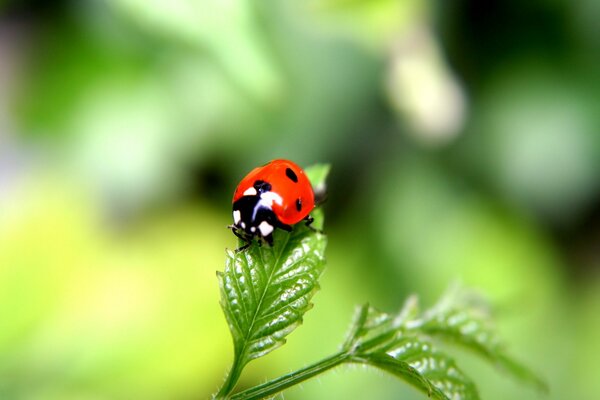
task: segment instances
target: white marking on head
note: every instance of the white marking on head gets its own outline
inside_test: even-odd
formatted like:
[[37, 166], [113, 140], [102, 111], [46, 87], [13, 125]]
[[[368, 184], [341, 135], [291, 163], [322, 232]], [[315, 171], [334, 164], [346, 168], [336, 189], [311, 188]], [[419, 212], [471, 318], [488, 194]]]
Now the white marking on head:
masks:
[[243, 193], [244, 196], [253, 196], [257, 194], [257, 192], [255, 188], [254, 187], [250, 187], [245, 191]]
[[236, 225], [240, 222], [241, 218], [241, 214], [239, 210], [234, 210], [233, 213], [234, 224], [236, 224]]
[[256, 230], [256, 227], [252, 226], [250, 229], [250, 230], [253, 234]]
[[264, 221], [260, 223], [258, 227], [262, 236], [265, 237], [272, 233], [274, 229], [272, 225], [265, 221]]
[[263, 206], [271, 209], [274, 202], [279, 205], [281, 206], [283, 201], [282, 197], [276, 193], [271, 191], [267, 192], [263, 192], [260, 196], [259, 204]]
[[241, 226], [244, 230], [246, 226], [245, 222], [241, 222]]

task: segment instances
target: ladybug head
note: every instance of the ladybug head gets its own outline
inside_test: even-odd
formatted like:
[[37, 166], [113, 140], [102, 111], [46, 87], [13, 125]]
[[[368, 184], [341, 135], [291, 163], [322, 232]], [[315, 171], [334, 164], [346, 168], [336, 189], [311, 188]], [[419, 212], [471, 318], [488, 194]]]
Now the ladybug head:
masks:
[[272, 202], [267, 201], [270, 199], [265, 199], [263, 194], [257, 194], [255, 195], [245, 195], [238, 199], [233, 205], [234, 232], [244, 240], [248, 241], [257, 236], [266, 239], [270, 244], [272, 241], [272, 233], [275, 227], [281, 225], [271, 207]]

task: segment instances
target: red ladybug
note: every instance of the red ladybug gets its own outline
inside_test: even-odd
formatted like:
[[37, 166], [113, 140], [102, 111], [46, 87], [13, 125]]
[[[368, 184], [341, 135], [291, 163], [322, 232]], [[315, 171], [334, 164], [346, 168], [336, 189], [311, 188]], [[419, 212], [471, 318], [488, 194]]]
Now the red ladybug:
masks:
[[252, 241], [254, 237], [259, 237], [270, 245], [274, 244], [272, 233], [276, 227], [290, 232], [293, 225], [303, 220], [309, 224], [313, 221], [309, 215], [315, 206], [315, 196], [310, 182], [303, 170], [296, 164], [288, 160], [278, 159], [256, 168], [243, 178], [236, 189], [233, 198], [233, 216], [234, 224], [230, 226], [234, 234], [247, 243], [238, 250], [246, 248]]

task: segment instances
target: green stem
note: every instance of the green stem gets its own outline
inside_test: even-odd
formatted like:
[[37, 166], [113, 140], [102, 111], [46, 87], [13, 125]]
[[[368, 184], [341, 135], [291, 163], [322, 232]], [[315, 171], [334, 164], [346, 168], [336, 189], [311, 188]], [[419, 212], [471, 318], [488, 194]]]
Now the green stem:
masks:
[[350, 355], [345, 352], [341, 352], [324, 359], [312, 365], [262, 384], [235, 394], [230, 397], [231, 400], [258, 400], [275, 394], [285, 389], [302, 382], [312, 377], [322, 373], [343, 363], [349, 359]]
[[226, 399], [230, 398], [229, 396], [235, 387], [240, 376], [244, 366], [239, 362], [240, 358], [236, 356], [233, 363], [232, 367], [223, 385], [216, 395], [212, 398], [215, 400]]

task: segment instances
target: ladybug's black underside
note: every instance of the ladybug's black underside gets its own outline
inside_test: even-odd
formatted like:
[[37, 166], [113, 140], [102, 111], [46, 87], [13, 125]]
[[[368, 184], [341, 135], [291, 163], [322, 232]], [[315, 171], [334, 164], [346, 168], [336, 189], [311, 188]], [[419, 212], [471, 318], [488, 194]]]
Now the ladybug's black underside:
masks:
[[258, 195], [247, 195], [240, 198], [233, 204], [234, 224], [230, 226], [234, 234], [241, 239], [250, 244], [254, 237], [258, 237], [264, 239], [269, 245], [273, 245], [273, 237], [272, 233], [276, 227], [288, 231], [292, 231], [291, 226], [281, 223], [271, 208], [263, 206], [260, 202], [260, 189]]

